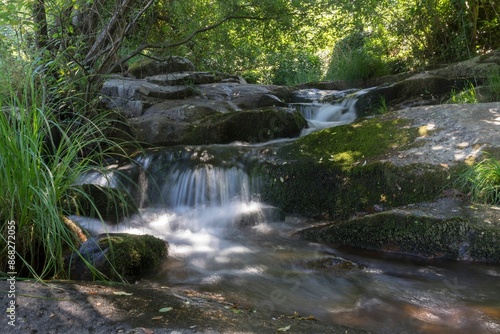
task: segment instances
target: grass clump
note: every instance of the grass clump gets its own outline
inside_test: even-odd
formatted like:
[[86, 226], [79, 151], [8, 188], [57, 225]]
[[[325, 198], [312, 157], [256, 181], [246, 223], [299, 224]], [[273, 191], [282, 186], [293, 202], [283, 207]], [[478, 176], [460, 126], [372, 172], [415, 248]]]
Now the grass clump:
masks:
[[496, 205], [500, 204], [500, 161], [490, 156], [468, 167], [462, 172], [457, 180], [457, 187], [461, 189], [468, 194], [473, 202], [485, 204]]
[[474, 103], [478, 103], [478, 97], [477, 99], [476, 89], [472, 83], [469, 83], [467, 88], [463, 89], [463, 90], [458, 92], [454, 89], [451, 91], [451, 95], [449, 101], [448, 99], [448, 103], [453, 104], [461, 104]]
[[[76, 185], [78, 179], [87, 172], [106, 168], [105, 160], [120, 152], [118, 144], [107, 137], [104, 131], [111, 126], [109, 114], [75, 110], [64, 114], [56, 107], [65, 103], [59, 100], [57, 106], [49, 101], [48, 85], [44, 81], [43, 69], [35, 66], [25, 67], [21, 88], [11, 88], [8, 94], [3, 94], [0, 98], [0, 182], [2, 189], [0, 196], [0, 268], [2, 272], [15, 271], [8, 265], [7, 252], [7, 224], [11, 221], [15, 222], [16, 270], [19, 276], [31, 276], [39, 278], [67, 277], [64, 264], [64, 257], [70, 253], [77, 250], [80, 242], [75, 233], [68, 224], [66, 217], [69, 213], [65, 209], [69, 193], [80, 192], [82, 196], [87, 196]], [[4, 67], [0, 73], [5, 76], [9, 75], [8, 69]], [[71, 98], [74, 103], [79, 98], [76, 93]], [[50, 87], [51, 92], [56, 91], [58, 87]], [[0, 82], [9, 82], [4, 77]]]

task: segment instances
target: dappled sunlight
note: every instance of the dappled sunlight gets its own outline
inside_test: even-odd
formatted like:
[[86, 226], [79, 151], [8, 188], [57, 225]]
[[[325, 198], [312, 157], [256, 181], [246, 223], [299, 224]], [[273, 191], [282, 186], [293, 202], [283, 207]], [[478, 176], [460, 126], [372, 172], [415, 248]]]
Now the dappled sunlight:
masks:
[[489, 111], [492, 115], [493, 119], [489, 120], [484, 120], [484, 122], [489, 124], [496, 125], [500, 125], [500, 113], [499, 109], [494, 108], [490, 108]]
[[433, 123], [428, 123], [427, 125], [421, 126], [418, 129], [418, 133], [420, 137], [427, 137], [431, 131], [435, 130], [436, 129], [436, 125]]

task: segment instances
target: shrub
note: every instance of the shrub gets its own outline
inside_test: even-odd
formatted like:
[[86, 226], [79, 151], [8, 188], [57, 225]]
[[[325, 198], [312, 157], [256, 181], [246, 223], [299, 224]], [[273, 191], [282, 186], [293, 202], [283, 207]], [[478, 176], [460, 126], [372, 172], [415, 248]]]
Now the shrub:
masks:
[[338, 42], [334, 49], [327, 74], [327, 78], [333, 80], [343, 80], [350, 81], [363, 80], [374, 77], [388, 74], [388, 69], [380, 55], [384, 52], [377, 47], [371, 47], [368, 36], [362, 32], [354, 32]]
[[278, 85], [286, 85], [291, 86], [303, 83], [319, 80], [321, 75], [321, 61], [319, 57], [305, 52], [294, 53], [290, 51], [288, 57], [281, 54], [273, 56], [275, 59], [271, 61], [276, 63], [272, 72], [272, 83]]

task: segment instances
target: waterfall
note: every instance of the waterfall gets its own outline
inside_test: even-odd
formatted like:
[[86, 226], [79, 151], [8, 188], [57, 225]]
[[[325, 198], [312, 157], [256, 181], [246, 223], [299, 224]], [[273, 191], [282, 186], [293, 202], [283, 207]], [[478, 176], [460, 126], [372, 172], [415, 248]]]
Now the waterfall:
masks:
[[[344, 92], [334, 91], [329, 95], [324, 93], [324, 91], [319, 91], [319, 94], [315, 89], [313, 94], [309, 93], [312, 98], [311, 102], [292, 103], [291, 106], [296, 108], [304, 117], [308, 123], [308, 128], [303, 130], [301, 135], [304, 136], [313, 132], [327, 128], [351, 123], [357, 118], [356, 105], [360, 96], [368, 92], [370, 89], [364, 89], [353, 93], [353, 90], [349, 90]], [[328, 98], [330, 95], [340, 102], [332, 103], [321, 102]], [[303, 99], [307, 100], [307, 96]]]
[[162, 195], [170, 207], [211, 207], [224, 205], [237, 200], [246, 203], [251, 201], [253, 192], [259, 192], [259, 179], [251, 177], [248, 173], [238, 167], [224, 168], [211, 165], [203, 165], [187, 170], [177, 166], [170, 171], [162, 191]]

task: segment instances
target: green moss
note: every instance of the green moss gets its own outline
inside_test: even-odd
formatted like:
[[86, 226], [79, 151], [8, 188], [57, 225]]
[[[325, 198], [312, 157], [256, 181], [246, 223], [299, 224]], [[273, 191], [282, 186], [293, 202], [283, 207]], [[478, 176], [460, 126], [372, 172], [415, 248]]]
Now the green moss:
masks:
[[264, 188], [262, 192], [263, 199], [281, 208], [285, 211], [312, 217], [336, 219], [345, 219], [357, 212], [365, 212], [373, 210], [373, 206], [391, 207], [424, 201], [433, 199], [442, 192], [449, 181], [451, 171], [439, 166], [414, 165], [403, 167], [398, 167], [389, 163], [375, 162], [363, 166], [359, 165], [346, 170], [341, 166], [314, 163], [309, 159], [303, 159], [290, 163], [276, 163], [263, 169], [265, 177]]
[[367, 249], [415, 255], [432, 258], [458, 259], [460, 246], [466, 238], [470, 228], [468, 220], [464, 218], [441, 219], [429, 217], [418, 217], [410, 215], [398, 214], [392, 212], [375, 214], [334, 224], [319, 230], [312, 230], [305, 233], [306, 236], [325, 241], [329, 243], [345, 245]]
[[280, 156], [287, 159], [310, 158], [312, 162], [349, 169], [381, 156], [393, 150], [406, 147], [413, 142], [418, 135], [418, 129], [408, 127], [407, 121], [399, 120], [382, 120], [373, 118], [361, 120], [350, 125], [335, 127], [327, 129], [308, 135], [285, 147], [280, 152]]
[[103, 249], [108, 248], [107, 256], [110, 262], [118, 274], [127, 277], [137, 277], [155, 268], [159, 265], [162, 258], [166, 256], [168, 248], [166, 243], [161, 239], [148, 235], [133, 235], [124, 233], [122, 234], [112, 234], [99, 240], [99, 246]]
[[479, 227], [476, 227], [474, 231], [471, 236], [470, 243], [470, 257], [475, 260], [480, 261], [492, 263], [500, 263], [500, 226], [487, 226], [483, 225]]

